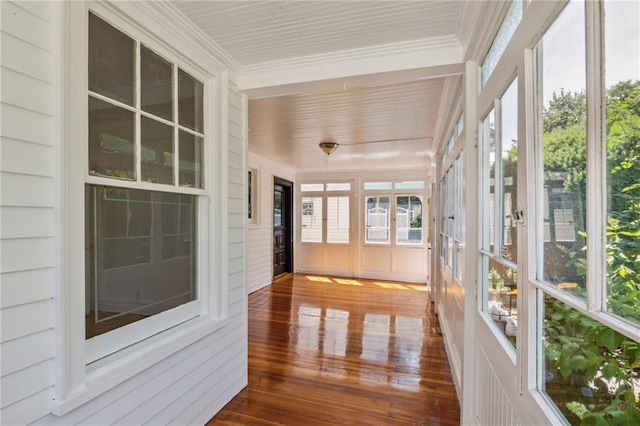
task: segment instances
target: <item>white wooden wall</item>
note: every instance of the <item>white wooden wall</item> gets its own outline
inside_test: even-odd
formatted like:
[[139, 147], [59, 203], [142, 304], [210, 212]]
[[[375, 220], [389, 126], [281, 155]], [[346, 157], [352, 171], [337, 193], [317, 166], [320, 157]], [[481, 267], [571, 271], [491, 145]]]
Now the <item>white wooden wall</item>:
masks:
[[0, 421], [3, 425], [31, 423], [49, 413], [53, 394], [53, 361], [54, 353], [53, 308], [55, 251], [54, 226], [56, 215], [56, 158], [59, 141], [54, 137], [56, 108], [55, 35], [55, 9], [53, 3], [12, 2], [2, 1], [0, 5], [1, 25], [0, 41], [1, 49], [1, 161], [0, 166], [1, 192], [0, 204], [1, 224], [1, 335], [1, 404]]
[[[295, 172], [287, 167], [273, 162], [255, 154], [249, 153], [248, 160], [249, 168], [256, 170], [258, 174], [256, 181], [257, 190], [259, 194], [257, 198], [257, 205], [258, 215], [255, 225], [250, 225], [248, 229], [247, 246], [247, 292], [251, 293], [272, 283], [273, 273], [273, 177], [278, 177], [295, 182]], [[294, 256], [294, 263], [297, 261]]]
[[19, 2], [1, 1], [1, 62], [2, 66], [0, 196], [1, 231], [0, 235], [1, 267], [1, 398], [0, 425], [32, 424], [52, 425], [89, 424], [204, 424], [247, 384], [247, 340], [245, 251], [246, 133], [246, 102], [231, 80], [226, 95], [229, 105], [223, 106], [229, 121], [222, 126], [228, 130], [228, 211], [219, 210], [228, 218], [228, 246], [221, 262], [226, 262], [229, 318], [223, 327], [61, 417], [52, 414], [55, 377], [54, 307], [56, 303], [60, 262], [59, 237], [56, 224], [65, 213], [59, 197], [59, 189], [63, 182], [60, 158], [64, 143], [59, 136], [61, 127], [59, 79], [62, 21], [57, 2]]

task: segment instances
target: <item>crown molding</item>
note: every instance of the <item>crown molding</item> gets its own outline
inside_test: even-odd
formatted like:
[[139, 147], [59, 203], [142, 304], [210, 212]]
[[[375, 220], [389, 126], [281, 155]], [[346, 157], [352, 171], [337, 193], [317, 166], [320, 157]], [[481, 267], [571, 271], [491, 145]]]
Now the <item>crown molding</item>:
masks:
[[361, 75], [430, 67], [462, 63], [463, 56], [462, 47], [456, 36], [443, 37], [415, 40], [410, 41], [308, 56], [251, 65], [242, 68], [239, 89], [246, 90], [323, 80], [327, 80]]
[[191, 43], [197, 48], [203, 50], [224, 69], [228, 69], [233, 74], [238, 75], [242, 69], [241, 65], [225, 50], [190, 20], [173, 4], [167, 1], [142, 1], [138, 2], [134, 2], [138, 7], [147, 9], [159, 21], [158, 24], [167, 29], [184, 38], [188, 38]]

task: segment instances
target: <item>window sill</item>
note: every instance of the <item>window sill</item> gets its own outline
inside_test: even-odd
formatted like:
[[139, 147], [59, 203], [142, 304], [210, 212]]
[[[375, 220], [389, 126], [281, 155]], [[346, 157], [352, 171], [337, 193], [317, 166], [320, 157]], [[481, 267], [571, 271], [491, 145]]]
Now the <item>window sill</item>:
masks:
[[206, 316], [199, 316], [139, 343], [88, 365], [86, 367], [85, 385], [72, 391], [64, 400], [54, 400], [53, 414], [60, 416], [68, 413], [149, 368], [226, 325], [227, 318], [216, 319]]

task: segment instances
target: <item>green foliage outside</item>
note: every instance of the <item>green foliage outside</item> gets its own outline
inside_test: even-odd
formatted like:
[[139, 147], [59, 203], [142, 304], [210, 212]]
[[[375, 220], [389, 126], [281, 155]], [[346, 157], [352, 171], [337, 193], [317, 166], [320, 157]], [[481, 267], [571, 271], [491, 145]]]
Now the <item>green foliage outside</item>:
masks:
[[[545, 299], [545, 335], [546, 391], [571, 423], [585, 425], [640, 425], [640, 344], [618, 333], [551, 297]], [[614, 85], [607, 94], [607, 132], [608, 192], [607, 243], [606, 250], [608, 274], [608, 304], [611, 311], [636, 323], [640, 322], [640, 82], [625, 81]], [[560, 91], [559, 95], [555, 93], [548, 109], [544, 111], [544, 158], [545, 170], [563, 172], [565, 191], [580, 194], [584, 189], [586, 180], [585, 125], [585, 94]], [[585, 283], [584, 239], [569, 247], [552, 242], [564, 261], [564, 272], [573, 276], [563, 278]]]

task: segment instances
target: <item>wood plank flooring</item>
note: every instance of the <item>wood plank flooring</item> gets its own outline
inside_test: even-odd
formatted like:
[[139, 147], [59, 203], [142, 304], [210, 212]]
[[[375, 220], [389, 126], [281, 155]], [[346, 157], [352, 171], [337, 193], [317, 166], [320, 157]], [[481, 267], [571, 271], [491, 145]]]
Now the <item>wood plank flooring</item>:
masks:
[[459, 425], [459, 407], [446, 356], [439, 326], [424, 286], [414, 284], [337, 278], [320, 276], [296, 275], [249, 295], [249, 385], [209, 421], [209, 425]]

